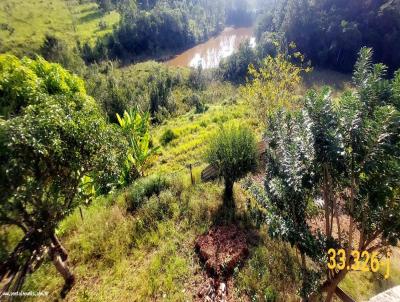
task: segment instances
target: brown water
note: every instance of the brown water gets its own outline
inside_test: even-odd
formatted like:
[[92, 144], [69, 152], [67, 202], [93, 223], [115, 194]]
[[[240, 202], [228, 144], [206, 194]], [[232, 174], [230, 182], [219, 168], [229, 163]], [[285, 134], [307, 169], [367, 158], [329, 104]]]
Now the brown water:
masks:
[[193, 67], [197, 67], [200, 63], [204, 69], [217, 67], [222, 59], [231, 55], [234, 51], [238, 49], [239, 45], [246, 40], [250, 40], [250, 45], [255, 46], [255, 39], [253, 36], [253, 28], [249, 27], [243, 28], [237, 28], [227, 27], [217, 36], [210, 39], [206, 42], [198, 45], [178, 55], [165, 63], [168, 65], [186, 67], [188, 66]]

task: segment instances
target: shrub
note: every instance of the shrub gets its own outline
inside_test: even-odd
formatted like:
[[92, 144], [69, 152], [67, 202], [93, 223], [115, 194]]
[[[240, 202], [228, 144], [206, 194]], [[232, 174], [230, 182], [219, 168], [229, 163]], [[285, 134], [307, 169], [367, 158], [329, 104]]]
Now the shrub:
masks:
[[204, 90], [206, 86], [206, 79], [203, 72], [202, 65], [200, 65], [196, 68], [192, 68], [191, 71], [189, 75], [188, 82], [189, 86], [195, 89], [200, 90]]
[[101, 20], [98, 24], [100, 30], [106, 30], [107, 28], [107, 23], [103, 20]]
[[204, 104], [202, 102], [198, 104], [197, 103], [195, 113], [198, 114], [200, 114], [206, 112], [208, 110], [208, 106]]
[[160, 139], [160, 143], [164, 146], [171, 142], [173, 140], [177, 138], [178, 138], [178, 136], [173, 130], [169, 129], [165, 130]]
[[265, 289], [264, 296], [264, 300], [267, 302], [273, 302], [277, 301], [278, 297], [277, 298], [277, 293], [275, 292], [273, 288], [268, 287]]
[[261, 62], [259, 67], [250, 65], [248, 71], [250, 79], [242, 89], [240, 94], [252, 105], [252, 111], [259, 122], [266, 123], [269, 116], [278, 111], [284, 109], [296, 110], [301, 107], [298, 96], [296, 92], [301, 82], [301, 73], [310, 71], [310, 69], [302, 65], [298, 66], [290, 62], [298, 56], [301, 63], [305, 58], [300, 54], [290, 56], [279, 53], [276, 57], [268, 56]]
[[167, 189], [170, 185], [168, 181], [164, 177], [157, 175], [153, 175], [148, 177], [137, 180], [127, 191], [126, 195], [126, 199], [128, 211], [133, 211], [142, 205], [144, 201], [154, 195], [159, 195], [161, 191]]
[[256, 142], [255, 138], [252, 132], [249, 128], [235, 125], [225, 127], [221, 127], [218, 133], [211, 138], [210, 145], [207, 154], [207, 159], [209, 163], [217, 167], [220, 175], [224, 178], [225, 184], [225, 205], [229, 207], [235, 207], [232, 200], [233, 190], [233, 185], [235, 181], [244, 176], [255, 169], [257, 165]]
[[217, 72], [219, 76], [222, 80], [229, 81], [237, 84], [244, 83], [248, 74], [249, 65], [253, 64], [257, 64], [257, 60], [256, 55], [254, 51], [250, 45], [249, 41], [245, 41], [247, 42], [241, 44], [237, 52], [225, 59], [220, 62], [219, 68]]
[[150, 134], [150, 116], [149, 112], [141, 113], [136, 109], [133, 109], [128, 113], [126, 110], [121, 118], [118, 113], [116, 114], [119, 123], [129, 143], [129, 148], [124, 171], [120, 180], [120, 185], [125, 185], [132, 180], [132, 176], [134, 177], [136, 173], [132, 175], [132, 171], [139, 173], [139, 176], [144, 176], [145, 171], [151, 160], [158, 150], [158, 147], [153, 147]]
[[47, 61], [61, 64], [65, 68], [75, 73], [81, 74], [84, 70], [85, 66], [83, 61], [79, 54], [78, 50], [69, 46], [66, 42], [52, 35], [46, 34], [44, 41], [39, 50], [39, 52]]

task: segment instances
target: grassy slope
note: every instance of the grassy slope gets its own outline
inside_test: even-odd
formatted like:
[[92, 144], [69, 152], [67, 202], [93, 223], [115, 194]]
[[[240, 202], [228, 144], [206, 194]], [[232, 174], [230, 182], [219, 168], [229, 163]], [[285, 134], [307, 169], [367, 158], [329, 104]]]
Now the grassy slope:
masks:
[[[100, 11], [95, 3], [90, 1], [82, 1], [81, 5], [78, 0], [2, 0], [0, 3], [0, 22], [3, 26], [0, 25], [0, 51], [3, 51], [12, 49], [14, 53], [27, 53], [35, 51], [41, 44], [46, 33], [51, 33], [75, 46], [77, 40], [84, 42], [88, 40], [92, 40], [99, 36], [111, 31], [113, 25], [117, 23], [119, 19], [118, 13], [114, 12], [104, 14]], [[99, 29], [99, 21], [105, 21], [107, 27], [101, 30]], [[7, 30], [4, 25], [9, 25]]]
[[[64, 221], [58, 232], [70, 253], [70, 260], [79, 281], [68, 296], [66, 301], [148, 301], [157, 300], [172, 301], [191, 301], [204, 278], [204, 272], [193, 249], [195, 237], [206, 231], [215, 220], [222, 198], [222, 185], [217, 183], [202, 184], [198, 181], [200, 168], [205, 166], [203, 154], [207, 138], [221, 123], [234, 120], [241, 123], [251, 123], [246, 105], [235, 101], [236, 89], [227, 85], [213, 85], [204, 95], [217, 98], [207, 112], [202, 114], [189, 113], [169, 121], [165, 124], [154, 129], [156, 142], [167, 127], [174, 130], [180, 136], [163, 148], [159, 158], [148, 173], [165, 173], [175, 179], [173, 187], [163, 192], [159, 198], [153, 197], [132, 216], [126, 213], [126, 199], [129, 200], [129, 193], [119, 192], [104, 198], [100, 198], [91, 206], [83, 210], [83, 222], [78, 211]], [[288, 296], [294, 299], [297, 280], [294, 275], [283, 278], [272, 266], [266, 267], [265, 259], [270, 263], [278, 261], [278, 266], [296, 266], [293, 252], [284, 245], [270, 241], [267, 236], [263, 236], [258, 245], [254, 247], [255, 258], [241, 271], [236, 273], [235, 278], [238, 283], [237, 301], [241, 301], [245, 294], [257, 294], [261, 285], [269, 284], [277, 289], [284, 289]], [[43, 290], [50, 292], [49, 301], [58, 296], [62, 281], [49, 261], [30, 277], [25, 285], [25, 290]], [[246, 195], [237, 186], [236, 195], [238, 211], [243, 217], [240, 222], [248, 225], [245, 210]], [[191, 187], [186, 166], [188, 162], [196, 163], [196, 185]], [[263, 268], [262, 274], [254, 274], [255, 270]], [[270, 258], [264, 259], [259, 256], [268, 254]]]
[[190, 164], [196, 167], [202, 168], [205, 166], [204, 155], [208, 136], [213, 132], [218, 129], [219, 125], [229, 121], [235, 121], [241, 124], [247, 124], [252, 126], [256, 126], [252, 120], [247, 105], [242, 102], [236, 102], [237, 94], [236, 89], [229, 85], [214, 84], [205, 92], [203, 98], [207, 99], [218, 100], [214, 103], [209, 105], [209, 109], [203, 114], [196, 114], [192, 111], [169, 121], [164, 125], [157, 128], [154, 137], [158, 143], [162, 135], [167, 129], [172, 130], [178, 137], [163, 148], [157, 161], [151, 169], [151, 172], [159, 172], [168, 173], [172, 171], [179, 171], [186, 168]]
[[[217, 183], [199, 183], [199, 173], [206, 164], [203, 157], [208, 136], [222, 123], [234, 120], [251, 125], [257, 133], [261, 132], [257, 124], [253, 122], [247, 105], [237, 100], [237, 88], [224, 84], [214, 84], [203, 93], [204, 99], [213, 100], [208, 111], [202, 114], [188, 113], [172, 119], [154, 129], [154, 136], [156, 143], [167, 128], [172, 130], [179, 136], [161, 149], [161, 154], [150, 169], [148, 174], [165, 173], [175, 179], [173, 187], [152, 198], [132, 216], [126, 213], [126, 201], [130, 199], [129, 190], [95, 200], [93, 205], [83, 210], [83, 222], [78, 211], [64, 221], [59, 231], [62, 239], [70, 253], [70, 261], [79, 280], [68, 296], [66, 301], [191, 301], [204, 277], [204, 272], [193, 249], [195, 237], [204, 232], [214, 221], [221, 203], [222, 186]], [[296, 288], [300, 286], [298, 261], [293, 250], [289, 246], [272, 241], [262, 228], [259, 242], [251, 248], [250, 257], [243, 268], [234, 273], [236, 301], [247, 301], [241, 297], [251, 296], [256, 301], [262, 301], [264, 296], [278, 293], [282, 301], [297, 301]], [[392, 284], [399, 284], [398, 256], [392, 264], [392, 276], [390, 281], [379, 281], [379, 275], [352, 273], [341, 284], [344, 290], [359, 300], [366, 299]], [[62, 285], [62, 280], [51, 263], [46, 263], [28, 279], [24, 290], [40, 290], [49, 291], [48, 301], [55, 300]], [[236, 185], [235, 193], [241, 224], [251, 228], [249, 216], [246, 206], [248, 196]], [[197, 184], [191, 187], [187, 163], [194, 164]]]

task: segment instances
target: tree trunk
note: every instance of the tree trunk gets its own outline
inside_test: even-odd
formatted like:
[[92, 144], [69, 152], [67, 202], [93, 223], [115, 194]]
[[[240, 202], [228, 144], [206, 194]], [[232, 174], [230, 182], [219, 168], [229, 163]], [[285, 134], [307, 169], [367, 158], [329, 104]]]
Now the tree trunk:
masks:
[[233, 188], [234, 182], [230, 180], [225, 180], [225, 184], [224, 199], [224, 206], [227, 208], [231, 209], [235, 208], [235, 205], [233, 199]]
[[304, 253], [300, 251], [301, 257], [301, 263], [304, 270], [307, 270], [307, 265], [305, 255]]
[[329, 238], [331, 235], [330, 216], [329, 214], [330, 212], [330, 202], [329, 197], [328, 178], [328, 173], [326, 164], [324, 164], [323, 169], [323, 197], [324, 201], [325, 221], [325, 235]]
[[333, 287], [328, 290], [327, 291], [326, 302], [330, 302], [334, 299], [333, 298], [335, 292], [336, 286]]
[[62, 260], [62, 261], [66, 261], [68, 257], [67, 251], [66, 250], [62, 245], [60, 241], [54, 232], [51, 237], [52, 245], [53, 243], [55, 250], [56, 248], [56, 253], [59, 254]]
[[50, 257], [57, 270], [61, 275], [64, 279], [65, 282], [60, 294], [63, 299], [74, 285], [75, 281], [75, 277], [74, 275], [68, 266], [66, 260], [68, 256], [65, 249], [58, 240], [56, 236], [57, 242], [57, 246], [52, 242], [49, 252]]
[[340, 225], [339, 210], [339, 207], [336, 200], [334, 202], [336, 220], [338, 235], [338, 239], [340, 246], [342, 242], [341, 230]]
[[[344, 279], [348, 272], [348, 271], [345, 267], [345, 269], [338, 272], [334, 274], [333, 275], [330, 279], [326, 280], [323, 285], [319, 288], [318, 292], [325, 292], [327, 293], [326, 302], [331, 302], [335, 293], [336, 289], [340, 282]], [[355, 258], [351, 257], [348, 263], [349, 267], [350, 266], [354, 263], [354, 259]], [[310, 296], [310, 300], [314, 300], [316, 296], [316, 292]]]
[[353, 227], [354, 221], [353, 217], [354, 205], [354, 201], [356, 185], [355, 178], [354, 173], [355, 175], [354, 161], [354, 157], [352, 154], [352, 162], [351, 166], [352, 166], [351, 173], [351, 177], [350, 198], [350, 219], [349, 230], [348, 239], [349, 237], [346, 253], [346, 262], [349, 263], [350, 255], [351, 255], [353, 236]]
[[[347, 273], [347, 269], [346, 272], [342, 274], [336, 276], [336, 278], [331, 280], [331, 284], [328, 285], [325, 291], [326, 291], [327, 294], [325, 302], [331, 302], [333, 299], [336, 289], [338, 285], [344, 278]], [[340, 272], [344, 272], [346, 270], [344, 270]]]

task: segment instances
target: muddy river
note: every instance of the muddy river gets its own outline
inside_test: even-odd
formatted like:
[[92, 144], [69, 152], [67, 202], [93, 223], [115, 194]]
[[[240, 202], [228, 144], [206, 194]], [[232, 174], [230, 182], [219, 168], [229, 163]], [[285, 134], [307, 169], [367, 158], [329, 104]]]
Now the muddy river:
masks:
[[253, 35], [253, 28], [251, 27], [238, 28], [228, 27], [223, 30], [219, 35], [210, 39], [204, 43], [196, 45], [194, 48], [189, 49], [165, 63], [172, 66], [184, 66], [197, 67], [200, 63], [204, 69], [217, 67], [222, 59], [232, 54], [234, 51], [238, 49], [239, 45], [246, 40], [249, 40], [252, 47], [255, 47], [255, 39]]

